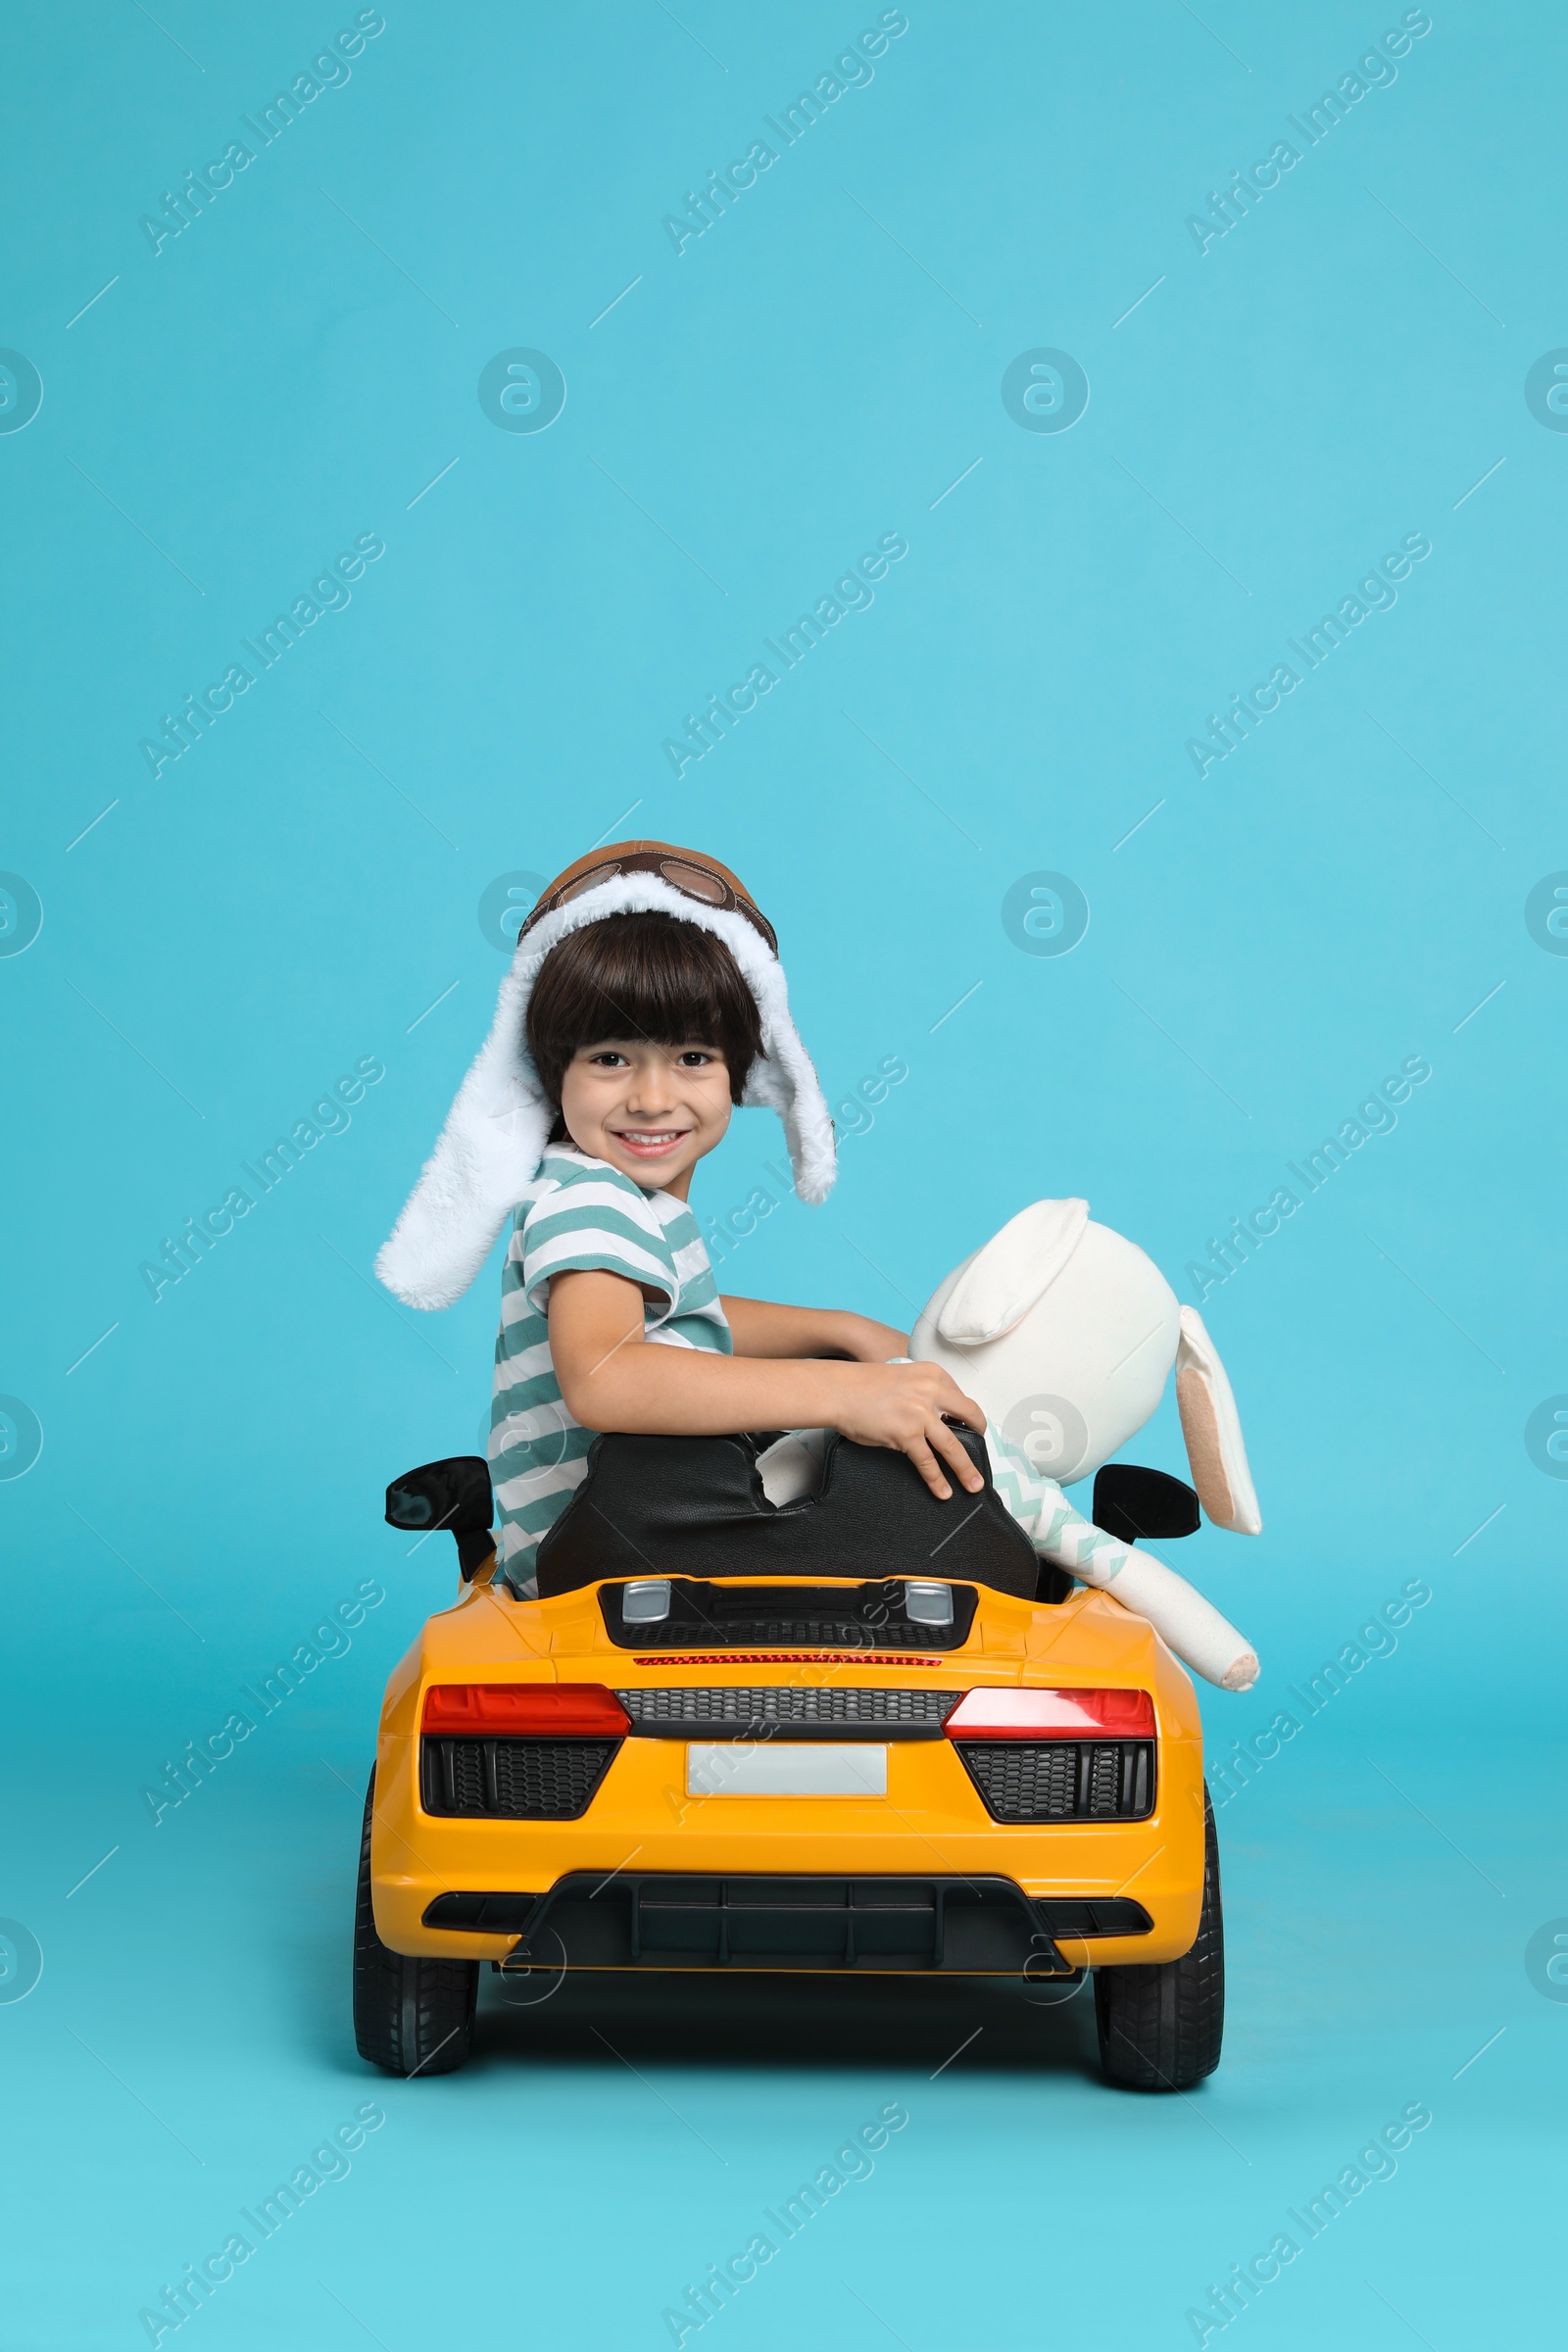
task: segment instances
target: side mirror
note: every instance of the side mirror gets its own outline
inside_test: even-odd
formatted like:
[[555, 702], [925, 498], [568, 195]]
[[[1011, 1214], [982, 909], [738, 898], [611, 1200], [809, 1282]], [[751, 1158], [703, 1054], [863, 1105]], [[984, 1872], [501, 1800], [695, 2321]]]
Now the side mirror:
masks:
[[386, 1489], [385, 1518], [389, 1525], [408, 1531], [430, 1532], [445, 1526], [456, 1537], [463, 1578], [469, 1581], [495, 1550], [492, 1533], [493, 1501], [488, 1463], [480, 1456], [463, 1456], [444, 1459], [410, 1470]]
[[1157, 1470], [1120, 1463], [1102, 1467], [1095, 1480], [1092, 1515], [1095, 1524], [1124, 1543], [1135, 1544], [1146, 1539], [1172, 1540], [1197, 1532], [1200, 1524], [1199, 1496], [1184, 1481]]

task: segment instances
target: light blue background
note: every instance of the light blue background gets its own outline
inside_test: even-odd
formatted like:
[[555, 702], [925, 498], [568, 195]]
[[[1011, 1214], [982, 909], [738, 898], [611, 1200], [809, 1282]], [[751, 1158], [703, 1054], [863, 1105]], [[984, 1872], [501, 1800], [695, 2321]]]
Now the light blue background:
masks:
[[[662, 2313], [891, 2097], [909, 2126], [704, 2335], [732, 2347], [1178, 2347], [1186, 2314], [1412, 2100], [1434, 2124], [1236, 2324], [1250, 2346], [1457, 2346], [1530, 2334], [1550, 2309], [1564, 2008], [1527, 1979], [1528, 1937], [1568, 1907], [1560, 1845], [1563, 1486], [1526, 1452], [1526, 1417], [1568, 1384], [1561, 1341], [1561, 1043], [1568, 965], [1527, 933], [1526, 894], [1567, 861], [1560, 682], [1568, 443], [1526, 409], [1526, 369], [1568, 338], [1561, 259], [1565, 30], [1553, 8], [1437, 6], [1431, 32], [1235, 229], [1200, 256], [1183, 221], [1400, 16], [1370, 5], [910, 6], [907, 33], [679, 258], [660, 221], [842, 51], [875, 8], [387, 6], [385, 32], [195, 223], [154, 255], [139, 224], [356, 12], [79, 3], [10, 14], [2, 47], [11, 221], [1, 337], [42, 372], [41, 413], [1, 444], [5, 865], [41, 897], [42, 933], [0, 968], [8, 1050], [2, 1388], [42, 1421], [42, 1457], [4, 1484], [8, 1830], [0, 1907], [41, 1941], [42, 1981], [0, 2016], [11, 2101], [4, 2332], [28, 2350], [144, 2343], [136, 2316], [368, 2097], [387, 2124], [200, 2317], [217, 2347], [660, 2346]], [[1410, 1054], [1432, 1079], [1202, 1309], [1239, 1393], [1267, 1530], [1251, 1546], [1207, 1530], [1179, 1558], [1264, 1657], [1253, 1694], [1203, 1699], [1216, 1747], [1249, 1737], [1411, 1576], [1432, 1602], [1221, 1814], [1232, 1977], [1224, 2066], [1194, 2097], [1152, 2102], [1100, 2085], [1088, 2010], [908, 1984], [573, 1994], [513, 2019], [485, 1977], [476, 2061], [450, 2082], [385, 2082], [353, 2054], [347, 1950], [360, 1808], [382, 1680], [453, 1575], [379, 1524], [389, 1475], [474, 1442], [487, 1394], [495, 1275], [438, 1319], [398, 1311], [368, 1272], [487, 1023], [503, 960], [475, 917], [486, 885], [644, 828], [731, 860], [778, 925], [801, 1027], [836, 1100], [889, 1054], [909, 1064], [820, 1211], [786, 1202], [725, 1265], [731, 1286], [895, 1318], [1029, 1199], [1081, 1193], [1195, 1297], [1185, 1267]], [[909, 555], [716, 750], [675, 781], [661, 742], [887, 531]], [[1411, 531], [1434, 553], [1245, 746], [1200, 780], [1183, 743]], [[388, 1595], [337, 1657], [156, 1831], [138, 1793], [364, 1578]], [[363, 1055], [387, 1075], [295, 1172], [155, 1306], [137, 1269]], [[363, 532], [385, 558], [156, 783], [136, 747]], [[999, 397], [1006, 364], [1040, 345], [1077, 358], [1092, 398], [1068, 433], [1020, 431]], [[484, 364], [514, 345], [549, 353], [568, 393], [548, 432], [500, 432], [475, 397]], [[1075, 879], [1092, 922], [1069, 956], [1020, 954], [1000, 918], [1012, 882], [1042, 868]], [[708, 1211], [740, 1204], [778, 1133], [747, 1112], [699, 1185]], [[1183, 1466], [1168, 1405], [1132, 1457]]]

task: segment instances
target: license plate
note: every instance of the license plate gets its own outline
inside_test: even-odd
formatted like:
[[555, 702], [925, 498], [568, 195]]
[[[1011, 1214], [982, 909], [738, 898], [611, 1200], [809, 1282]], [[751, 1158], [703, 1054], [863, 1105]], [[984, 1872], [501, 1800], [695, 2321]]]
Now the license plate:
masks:
[[888, 1746], [876, 1743], [783, 1740], [687, 1743], [687, 1793], [696, 1796], [884, 1797], [887, 1792]]

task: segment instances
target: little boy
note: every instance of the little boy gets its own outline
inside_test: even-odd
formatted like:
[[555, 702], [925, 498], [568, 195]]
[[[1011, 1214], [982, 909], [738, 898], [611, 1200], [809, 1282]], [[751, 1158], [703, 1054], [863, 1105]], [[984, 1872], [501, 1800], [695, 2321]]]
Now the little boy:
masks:
[[693, 1436], [823, 1423], [861, 1443], [902, 1447], [941, 1498], [952, 1494], [945, 1468], [972, 1491], [982, 1483], [942, 1413], [984, 1427], [984, 1415], [941, 1367], [888, 1362], [908, 1352], [905, 1335], [858, 1314], [719, 1296], [688, 1196], [695, 1165], [721, 1141], [760, 1044], [757, 1008], [725, 945], [669, 914], [650, 912], [612, 915], [558, 945], [542, 969], [527, 1010], [527, 1044], [545, 1089], [560, 1105], [559, 1131], [516, 1210], [504, 1274], [491, 1441], [492, 1472], [503, 1520], [501, 1565], [514, 1584], [527, 1584], [528, 1555], [572, 1494], [596, 1430]]

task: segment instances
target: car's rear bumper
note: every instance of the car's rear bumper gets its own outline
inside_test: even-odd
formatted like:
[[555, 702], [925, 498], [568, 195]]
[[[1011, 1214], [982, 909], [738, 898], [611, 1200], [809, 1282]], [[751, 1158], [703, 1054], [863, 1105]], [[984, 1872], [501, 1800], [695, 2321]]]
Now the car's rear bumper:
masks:
[[[436, 1925], [450, 1895], [541, 1898], [575, 1879], [557, 1898], [558, 1926], [534, 1955], [540, 1966], [654, 1968], [942, 1969], [952, 1973], [1013, 1973], [1028, 1963], [1031, 1936], [1052, 1936], [1047, 1917], [1005, 1894], [1059, 1903], [1135, 1899], [1151, 1923], [1138, 1935], [1053, 1934], [1067, 1966], [1168, 1961], [1189, 1949], [1198, 1932], [1203, 1866], [1201, 1749], [1196, 1737], [1160, 1737], [1154, 1810], [1142, 1820], [1001, 1824], [991, 1819], [951, 1742], [943, 1739], [891, 1743], [886, 1798], [696, 1797], [687, 1794], [684, 1742], [667, 1739], [627, 1739], [579, 1820], [522, 1821], [433, 1816], [421, 1808], [415, 1739], [383, 1730], [371, 1848], [376, 1930], [390, 1948], [411, 1955], [503, 1959], [515, 1947], [520, 1925], [549, 1927], [549, 1912], [458, 1909], [464, 1919], [508, 1920], [486, 1932]], [[948, 1899], [935, 1890], [967, 1883], [1002, 1888], [997, 1904]], [[671, 1882], [702, 1889], [688, 1900], [660, 1901]], [[868, 1914], [864, 1934], [845, 1914]], [[806, 1893], [780, 1894], [785, 1880]]]
[[1070, 1930], [1092, 1937], [1147, 1934], [1152, 1922], [1134, 1897], [1089, 1902], [1028, 1897], [1007, 1878], [923, 1877], [645, 1874], [629, 1869], [610, 1877], [591, 1871], [572, 1872], [540, 1896], [459, 1890], [437, 1897], [424, 1918], [426, 1927], [518, 1936], [504, 1963], [508, 1970], [546, 1975], [565, 1970], [737, 1970], [886, 1973], [1014, 1974], [1042, 1980], [1072, 1973], [1055, 1937]]

